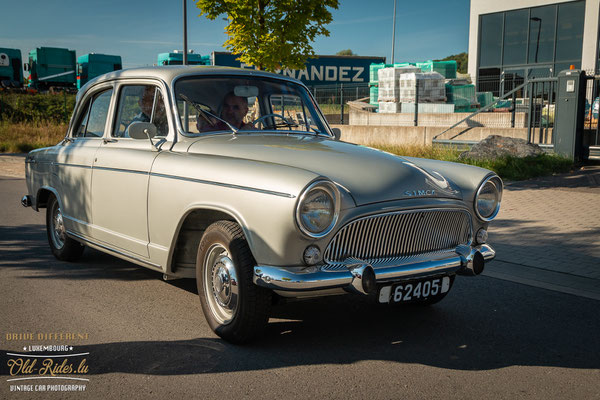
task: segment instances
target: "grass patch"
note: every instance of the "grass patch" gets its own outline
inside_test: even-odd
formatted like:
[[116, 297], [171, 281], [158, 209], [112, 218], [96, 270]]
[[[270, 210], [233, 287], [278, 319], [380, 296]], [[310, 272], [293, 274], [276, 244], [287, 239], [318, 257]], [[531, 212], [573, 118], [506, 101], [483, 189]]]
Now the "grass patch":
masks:
[[67, 130], [67, 124], [39, 123], [16, 123], [0, 122], [0, 152], [17, 153], [25, 153], [37, 148], [52, 146], [61, 141], [64, 137]]
[[371, 146], [397, 155], [422, 158], [427, 158], [462, 163], [477, 166], [491, 170], [497, 173], [502, 179], [509, 180], [524, 180], [536, 177], [568, 172], [573, 169], [574, 166], [572, 161], [566, 158], [552, 154], [543, 154], [536, 156], [521, 158], [509, 156], [503, 157], [493, 160], [459, 159], [459, 155], [466, 150], [465, 148], [429, 146]]

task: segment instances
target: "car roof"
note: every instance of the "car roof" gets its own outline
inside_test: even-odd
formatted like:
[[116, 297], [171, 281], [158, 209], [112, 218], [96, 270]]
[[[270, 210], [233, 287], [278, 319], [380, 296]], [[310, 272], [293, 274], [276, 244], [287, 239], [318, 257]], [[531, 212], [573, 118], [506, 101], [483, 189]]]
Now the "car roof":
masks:
[[301, 81], [285, 76], [278, 74], [251, 69], [219, 66], [190, 66], [175, 65], [171, 66], [163, 66], [145, 67], [124, 69], [111, 72], [98, 76], [84, 85], [79, 91], [77, 96], [77, 100], [89, 89], [99, 83], [115, 80], [124, 79], [159, 79], [170, 85], [175, 78], [183, 76], [200, 75], [219, 75], [260, 76], [291, 81], [296, 83], [303, 84]]

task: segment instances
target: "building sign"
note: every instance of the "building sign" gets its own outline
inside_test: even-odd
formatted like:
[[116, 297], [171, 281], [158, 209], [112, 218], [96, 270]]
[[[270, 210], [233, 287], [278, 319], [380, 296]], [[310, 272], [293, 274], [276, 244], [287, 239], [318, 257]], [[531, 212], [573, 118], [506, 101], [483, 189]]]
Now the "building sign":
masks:
[[[291, 70], [287, 68], [275, 72], [300, 80], [308, 86], [321, 85], [327, 85], [349, 83], [369, 83], [369, 68], [371, 63], [385, 63], [385, 57], [340, 56], [316, 56], [307, 60], [305, 68], [300, 70]], [[237, 55], [227, 52], [213, 52], [211, 56], [211, 65], [247, 68], [254, 69], [254, 67], [240, 62]]]

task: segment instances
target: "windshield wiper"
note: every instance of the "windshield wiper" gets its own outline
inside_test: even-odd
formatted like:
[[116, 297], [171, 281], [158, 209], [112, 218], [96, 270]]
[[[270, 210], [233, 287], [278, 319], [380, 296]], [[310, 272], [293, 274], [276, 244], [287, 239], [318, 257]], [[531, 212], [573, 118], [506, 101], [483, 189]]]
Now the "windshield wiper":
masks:
[[217, 116], [212, 113], [202, 109], [199, 104], [193, 101], [186, 96], [182, 94], [178, 95], [185, 101], [191, 104], [198, 112], [204, 119], [207, 122], [212, 126], [215, 124], [207, 117], [209, 116], [213, 117], [227, 125], [233, 133], [234, 135], [238, 133], [238, 129], [234, 128], [230, 123], [223, 119]]

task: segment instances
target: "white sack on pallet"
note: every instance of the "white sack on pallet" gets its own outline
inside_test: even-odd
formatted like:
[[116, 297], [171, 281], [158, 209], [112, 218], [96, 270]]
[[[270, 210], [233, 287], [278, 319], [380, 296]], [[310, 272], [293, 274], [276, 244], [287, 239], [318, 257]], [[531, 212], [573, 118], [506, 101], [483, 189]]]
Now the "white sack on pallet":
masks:
[[396, 102], [386, 102], [383, 101], [379, 102], [379, 113], [399, 113], [401, 110], [401, 104]]
[[419, 102], [446, 102], [445, 89], [445, 78], [440, 74], [436, 72], [429, 72], [427, 73], [408, 73], [401, 75], [399, 80], [400, 86], [400, 102], [405, 103], [415, 103], [416, 99], [416, 93], [417, 81], [419, 86]]
[[389, 67], [378, 70], [378, 89], [379, 87], [378, 101], [398, 102], [400, 99], [400, 91], [399, 82], [400, 78], [403, 74], [410, 73], [420, 72], [420, 69], [416, 67]]

